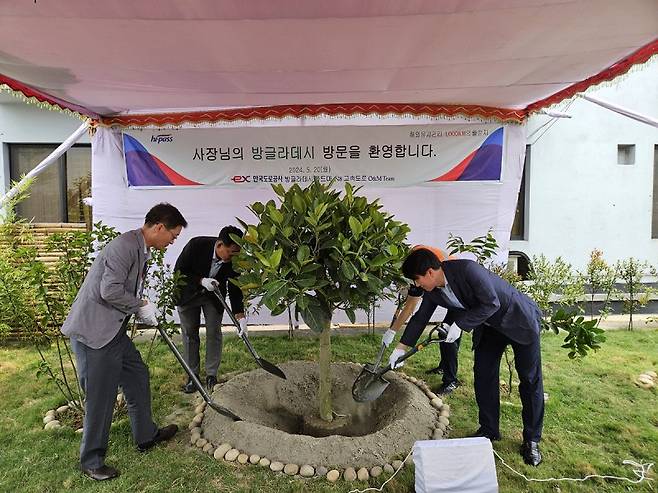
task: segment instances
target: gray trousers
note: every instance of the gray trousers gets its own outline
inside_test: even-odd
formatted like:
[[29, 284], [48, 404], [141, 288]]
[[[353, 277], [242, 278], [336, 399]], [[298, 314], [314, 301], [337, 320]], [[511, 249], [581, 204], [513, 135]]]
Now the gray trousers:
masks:
[[177, 307], [181, 323], [184, 358], [194, 373], [199, 376], [200, 364], [200, 356], [199, 352], [200, 344], [199, 330], [200, 326], [200, 316], [202, 309], [204, 314], [206, 330], [206, 351], [205, 362], [206, 376], [217, 376], [219, 366], [221, 361], [222, 347], [222, 338], [221, 325], [223, 310], [218, 311], [216, 305], [211, 301], [202, 297], [188, 304]]
[[71, 339], [72, 348], [76, 356], [78, 374], [82, 388], [86, 395], [82, 439], [80, 449], [80, 463], [83, 468], [97, 468], [103, 466], [108, 446], [109, 434], [118, 387], [121, 386], [126, 400], [134, 441], [138, 444], [148, 442], [154, 438], [158, 429], [152, 419], [149, 374], [138, 350], [122, 328], [116, 336], [105, 346], [99, 349], [93, 349], [74, 339]]

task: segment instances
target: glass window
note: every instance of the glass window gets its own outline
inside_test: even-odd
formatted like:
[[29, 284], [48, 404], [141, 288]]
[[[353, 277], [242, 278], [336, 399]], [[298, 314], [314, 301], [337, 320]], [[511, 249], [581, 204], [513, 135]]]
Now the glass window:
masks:
[[529, 199], [527, 195], [529, 188], [527, 183], [527, 178], [529, 175], [529, 169], [531, 157], [531, 145], [526, 145], [525, 157], [523, 170], [517, 202], [516, 210], [511, 232], [511, 240], [523, 240], [527, 239], [526, 230], [526, 221], [528, 201]]
[[618, 144], [618, 165], [633, 165], [635, 162], [635, 145], [631, 144]]
[[[25, 219], [36, 222], [86, 222], [91, 210], [82, 204], [82, 199], [91, 194], [91, 151], [89, 145], [80, 145], [73, 147], [34, 179], [27, 198], [17, 205], [17, 214]], [[11, 181], [17, 181], [36, 166], [57, 147], [56, 145], [38, 144], [9, 144]]]

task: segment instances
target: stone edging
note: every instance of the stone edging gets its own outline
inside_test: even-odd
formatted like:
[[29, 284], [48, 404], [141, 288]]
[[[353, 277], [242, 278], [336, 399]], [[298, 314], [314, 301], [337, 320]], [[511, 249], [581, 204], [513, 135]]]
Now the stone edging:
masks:
[[[383, 474], [393, 474], [403, 466], [404, 462], [400, 460], [394, 460], [389, 463], [379, 466], [375, 466], [369, 469], [364, 467], [349, 467], [342, 471], [337, 469], [328, 470], [325, 466], [286, 464], [243, 451], [238, 450], [228, 443], [216, 445], [203, 438], [202, 424], [207, 406], [202, 397], [197, 395], [194, 401], [194, 411], [195, 415], [188, 426], [190, 433], [190, 444], [200, 449], [205, 453], [212, 456], [217, 460], [222, 460], [243, 465], [257, 465], [261, 467], [267, 467], [274, 472], [281, 472], [297, 478], [324, 477], [330, 482], [335, 482], [341, 477], [346, 481], [366, 481], [371, 477], [377, 477]], [[432, 439], [436, 440], [444, 438], [448, 435], [449, 427], [450, 406], [443, 403], [442, 399], [435, 394], [424, 381], [397, 371], [399, 376], [420, 388], [430, 401], [430, 405], [436, 409], [438, 416], [436, 428], [432, 431]], [[408, 460], [408, 465], [413, 462]]]

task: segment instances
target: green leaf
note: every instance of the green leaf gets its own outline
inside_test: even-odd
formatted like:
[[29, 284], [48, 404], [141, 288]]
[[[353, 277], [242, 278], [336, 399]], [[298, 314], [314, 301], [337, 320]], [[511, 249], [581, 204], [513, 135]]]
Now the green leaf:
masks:
[[271, 267], [275, 269], [279, 266], [282, 257], [283, 251], [283, 250], [279, 248], [272, 253], [269, 260], [270, 264]]
[[254, 252], [255, 256], [259, 259], [261, 263], [267, 267], [269, 267], [271, 266], [270, 261], [265, 256], [258, 252]]
[[323, 307], [319, 301], [315, 298], [311, 296], [308, 306], [304, 309], [300, 309], [300, 313], [304, 321], [313, 331], [318, 333], [323, 331], [326, 328], [330, 326], [331, 317], [331, 313], [327, 308]]
[[356, 315], [354, 310], [350, 308], [345, 308], [345, 310], [344, 310], [350, 321], [353, 325], [356, 321]]
[[285, 190], [282, 184], [273, 184], [272, 187], [275, 193], [283, 199], [285, 199]]
[[283, 214], [278, 210], [274, 208], [273, 208], [269, 210], [269, 214], [272, 219], [275, 223], [280, 224], [283, 222], [284, 218]]
[[266, 292], [261, 301], [265, 305], [271, 310], [273, 310], [279, 302], [280, 299], [285, 297], [288, 291], [287, 281], [283, 280], [276, 280], [266, 283], [263, 287]]
[[302, 264], [307, 260], [310, 254], [310, 248], [306, 245], [302, 245], [298, 248], [296, 256], [298, 261]]
[[359, 221], [356, 217], [352, 216], [351, 215], [348, 219], [348, 221], [349, 225], [355, 238], [358, 238], [362, 231], [361, 223]]
[[348, 280], [352, 280], [355, 276], [356, 274], [356, 270], [353, 265], [349, 260], [344, 260], [344, 261], [341, 266], [341, 270], [343, 274]]

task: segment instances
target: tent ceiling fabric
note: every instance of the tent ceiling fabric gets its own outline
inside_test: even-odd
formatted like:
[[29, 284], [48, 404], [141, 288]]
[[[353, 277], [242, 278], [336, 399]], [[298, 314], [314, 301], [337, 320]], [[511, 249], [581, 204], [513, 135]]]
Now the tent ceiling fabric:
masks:
[[301, 0], [39, 0], [0, 3], [0, 82], [21, 93], [9, 81], [24, 85], [36, 97], [49, 98], [56, 104], [93, 115], [176, 112], [182, 110], [245, 108], [284, 105], [315, 105], [349, 103], [466, 105], [521, 110], [595, 75], [658, 38], [658, 2], [654, 0], [474, 0], [459, 1], [399, 0], [334, 0], [330, 2]]

